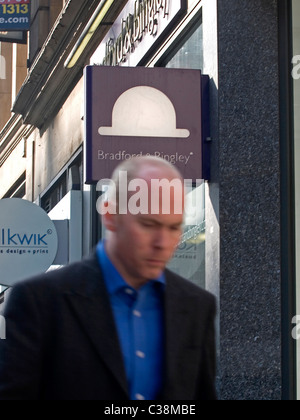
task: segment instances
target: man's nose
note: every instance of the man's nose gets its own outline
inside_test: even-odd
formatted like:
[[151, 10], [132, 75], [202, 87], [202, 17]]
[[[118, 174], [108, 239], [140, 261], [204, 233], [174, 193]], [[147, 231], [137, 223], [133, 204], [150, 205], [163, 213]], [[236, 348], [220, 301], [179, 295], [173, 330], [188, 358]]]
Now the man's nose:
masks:
[[162, 249], [166, 249], [169, 245], [170, 241], [170, 237], [169, 232], [165, 229], [162, 228], [157, 231], [156, 234], [154, 242], [154, 246], [157, 248]]

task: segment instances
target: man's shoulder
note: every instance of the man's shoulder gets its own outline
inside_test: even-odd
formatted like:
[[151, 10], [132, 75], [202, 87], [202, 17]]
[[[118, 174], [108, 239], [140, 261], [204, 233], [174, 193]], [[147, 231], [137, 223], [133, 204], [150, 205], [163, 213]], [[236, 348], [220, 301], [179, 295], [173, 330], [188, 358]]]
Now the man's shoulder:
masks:
[[100, 267], [97, 260], [96, 254], [95, 254], [81, 261], [76, 262], [55, 270], [50, 271], [23, 281], [14, 286], [13, 290], [23, 290], [29, 289], [42, 290], [46, 287], [49, 292], [52, 290], [61, 292], [66, 291], [72, 291], [86, 283], [92, 276], [99, 276], [100, 271]]
[[201, 304], [202, 302], [208, 305], [212, 305], [214, 308], [216, 305], [216, 297], [211, 293], [200, 287], [188, 280], [187, 280], [173, 272], [166, 270], [166, 276], [167, 286], [171, 287], [177, 294], [182, 296], [183, 299], [197, 299]]

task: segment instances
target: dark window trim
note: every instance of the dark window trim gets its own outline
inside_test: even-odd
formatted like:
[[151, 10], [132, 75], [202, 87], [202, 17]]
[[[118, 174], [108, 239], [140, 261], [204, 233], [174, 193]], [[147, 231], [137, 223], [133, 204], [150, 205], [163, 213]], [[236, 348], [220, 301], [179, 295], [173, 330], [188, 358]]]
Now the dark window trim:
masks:
[[292, 319], [296, 314], [296, 274], [295, 241], [295, 202], [294, 157], [293, 90], [293, 83], [291, 75], [292, 67], [291, 61], [293, 52], [292, 44], [293, 40], [292, 33], [292, 4], [291, 0], [278, 0], [279, 10], [278, 9], [279, 18], [279, 54], [280, 76], [280, 113], [281, 165], [281, 226], [282, 280], [282, 400], [297, 400], [297, 354], [296, 341], [291, 337], [292, 325]]
[[78, 158], [83, 152], [83, 146], [80, 146], [80, 147], [77, 151], [68, 162], [61, 170], [57, 175], [51, 182], [45, 190], [40, 194], [40, 198], [43, 198], [49, 191], [57, 182], [63, 175], [72, 165]]
[[6, 193], [2, 198], [2, 199], [18, 197], [21, 198], [23, 198], [26, 193], [26, 172], [24, 172], [21, 176]]
[[[61, 184], [59, 183], [65, 182], [66, 190], [66, 194], [69, 190], [70, 174], [71, 176], [70, 170], [75, 163], [80, 159], [82, 159], [82, 165], [83, 163], [83, 147], [81, 146], [68, 162], [61, 170], [44, 191], [40, 194], [39, 198], [39, 202], [40, 206], [46, 210], [46, 198], [53, 190]], [[75, 189], [82, 189], [83, 185], [77, 185]], [[52, 209], [51, 207], [49, 211], [51, 211]], [[82, 182], [83, 184], [83, 179]]]

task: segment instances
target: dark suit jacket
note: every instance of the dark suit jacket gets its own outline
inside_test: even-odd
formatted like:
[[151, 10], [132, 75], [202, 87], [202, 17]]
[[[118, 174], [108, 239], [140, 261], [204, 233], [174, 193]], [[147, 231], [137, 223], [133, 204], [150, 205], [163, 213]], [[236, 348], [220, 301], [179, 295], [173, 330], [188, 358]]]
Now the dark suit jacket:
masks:
[[[6, 321], [6, 340], [0, 340], [0, 400], [128, 400], [129, 396], [123, 361], [112, 311], [100, 268], [95, 254], [92, 258], [44, 275], [17, 285], [12, 291], [4, 314]], [[164, 374], [165, 383], [162, 399], [173, 400], [216, 400], [215, 385], [215, 335], [214, 331], [215, 307], [215, 300], [212, 295], [166, 270], [165, 314], [166, 340], [165, 350], [166, 366]]]

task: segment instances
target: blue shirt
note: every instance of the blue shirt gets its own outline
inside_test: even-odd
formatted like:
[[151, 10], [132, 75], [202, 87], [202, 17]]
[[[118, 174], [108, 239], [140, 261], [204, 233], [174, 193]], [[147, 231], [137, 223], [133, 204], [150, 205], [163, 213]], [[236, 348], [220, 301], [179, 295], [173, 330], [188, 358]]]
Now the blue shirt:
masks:
[[98, 259], [103, 271], [105, 283], [108, 291], [121, 346], [128, 381], [130, 396], [131, 400], [153, 400], [157, 399], [162, 389], [164, 356], [164, 299], [165, 279], [164, 275], [157, 279], [151, 280], [137, 291], [127, 284], [109, 259], [106, 253], [104, 243], [100, 242], [97, 248]]

